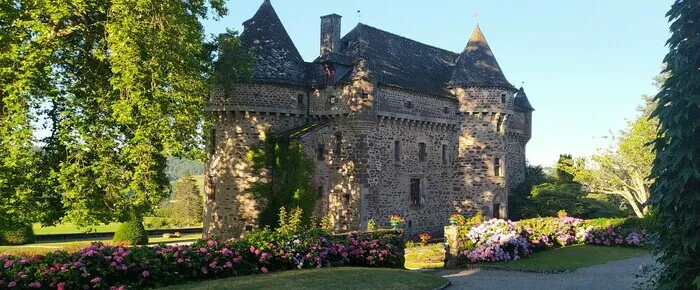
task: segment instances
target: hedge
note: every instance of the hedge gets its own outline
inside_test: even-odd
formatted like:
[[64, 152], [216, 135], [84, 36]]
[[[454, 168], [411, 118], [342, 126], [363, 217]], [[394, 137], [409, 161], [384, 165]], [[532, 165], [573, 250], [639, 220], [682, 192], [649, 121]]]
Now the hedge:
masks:
[[461, 247], [458, 259], [463, 263], [471, 263], [492, 262], [510, 260], [517, 260], [528, 256], [532, 253], [539, 250], [577, 244], [592, 244], [604, 246], [644, 246], [647, 239], [647, 235], [643, 222], [637, 219], [603, 219], [585, 220], [564, 216], [560, 218], [536, 218], [514, 222], [498, 219], [491, 219], [477, 226], [460, 229], [459, 240]]
[[402, 268], [404, 262], [403, 231], [360, 232], [343, 235], [331, 235], [319, 230], [302, 232], [291, 235], [284, 235], [264, 229], [241, 240], [232, 241], [202, 240], [188, 246], [168, 246], [164, 245], [127, 247], [123, 246], [109, 246], [97, 243], [73, 253], [62, 251], [29, 257], [0, 256], [0, 288], [25, 289], [41, 288], [48, 289], [140, 289], [200, 280], [295, 269], [344, 266], [381, 267]]
[[31, 224], [16, 224], [0, 230], [0, 245], [18, 245], [31, 243], [35, 242], [36, 238]]
[[123, 243], [127, 245], [143, 245], [148, 244], [148, 234], [143, 225], [142, 221], [138, 219], [131, 219], [121, 224], [114, 234], [113, 241], [119, 243]]

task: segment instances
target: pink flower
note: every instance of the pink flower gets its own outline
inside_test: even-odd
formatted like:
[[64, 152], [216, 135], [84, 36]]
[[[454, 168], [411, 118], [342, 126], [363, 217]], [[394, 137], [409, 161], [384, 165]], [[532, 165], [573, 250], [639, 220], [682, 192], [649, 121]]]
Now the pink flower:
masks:
[[203, 247], [198, 250], [202, 253], [206, 253], [207, 251], [207, 249]]
[[227, 268], [231, 268], [232, 267], [232, 263], [230, 262], [226, 262], [225, 267]]
[[182, 258], [178, 258], [177, 263], [182, 263], [183, 261], [183, 259]]
[[57, 290], [65, 290], [65, 282], [61, 282], [57, 284]]
[[4, 268], [8, 268], [12, 266], [14, 262], [12, 261], [14, 260], [9, 260], [4, 263]]
[[264, 273], [268, 273], [268, 269], [264, 267], [261, 267], [261, 272]]
[[12, 288], [16, 286], [18, 284], [14, 281], [12, 281], [8, 283], [7, 286], [8, 288]]
[[150, 272], [146, 270], [141, 273], [142, 277], [146, 278], [150, 276]]
[[101, 278], [97, 277], [95, 278], [93, 278], [90, 282], [94, 284], [99, 283], [101, 282]]
[[33, 282], [27, 285], [30, 287], [33, 288], [39, 288], [41, 287], [41, 283], [38, 281], [34, 281], [36, 282]]

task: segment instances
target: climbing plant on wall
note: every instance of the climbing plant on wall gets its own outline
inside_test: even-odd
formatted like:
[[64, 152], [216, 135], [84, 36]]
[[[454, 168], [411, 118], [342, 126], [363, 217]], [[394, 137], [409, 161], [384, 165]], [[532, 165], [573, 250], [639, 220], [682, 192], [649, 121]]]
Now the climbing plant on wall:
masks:
[[302, 221], [305, 225], [310, 223], [314, 205], [316, 201], [316, 196], [312, 188], [311, 183], [313, 168], [313, 161], [304, 154], [301, 144], [294, 140], [283, 140], [271, 138], [267, 138], [260, 145], [256, 146], [249, 151], [247, 157], [252, 164], [254, 175], [260, 177], [249, 190], [255, 197], [265, 202], [265, 206], [260, 215], [260, 224], [276, 228], [278, 224], [278, 216], [280, 208], [284, 207], [289, 209], [297, 207], [303, 209]]

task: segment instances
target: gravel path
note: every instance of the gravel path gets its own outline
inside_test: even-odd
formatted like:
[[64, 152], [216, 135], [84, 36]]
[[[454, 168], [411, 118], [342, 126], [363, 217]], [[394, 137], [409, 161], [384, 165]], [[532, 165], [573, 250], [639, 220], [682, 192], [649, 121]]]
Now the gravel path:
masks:
[[545, 274], [500, 270], [468, 269], [440, 270], [437, 274], [448, 279], [453, 284], [448, 289], [543, 289], [547, 290], [570, 289], [633, 289], [636, 280], [635, 275], [639, 270], [640, 264], [651, 265], [654, 261], [650, 254], [644, 256], [611, 262], [604, 264], [581, 268], [571, 272], [556, 274]]

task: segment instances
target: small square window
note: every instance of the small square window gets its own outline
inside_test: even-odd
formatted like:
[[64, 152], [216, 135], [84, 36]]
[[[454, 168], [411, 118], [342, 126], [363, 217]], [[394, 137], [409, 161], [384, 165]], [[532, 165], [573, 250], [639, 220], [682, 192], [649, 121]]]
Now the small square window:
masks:
[[401, 145], [400, 141], [396, 140], [398, 141], [394, 141], [394, 161], [398, 161], [397, 162], [401, 160]]
[[324, 160], [325, 149], [323, 144], [319, 144], [317, 148], [317, 160], [322, 161]]
[[330, 104], [335, 104], [337, 100], [336, 101], [336, 96], [332, 95], [330, 95], [328, 100]]
[[502, 169], [501, 162], [501, 158], [494, 158], [494, 176], [502, 176]]
[[449, 114], [450, 112], [450, 111], [449, 107], [443, 107], [443, 113], [445, 114]]
[[318, 186], [317, 189], [317, 197], [320, 199], [323, 195], [323, 188], [322, 186]]
[[501, 95], [501, 103], [506, 103], [506, 95], [507, 94], [503, 93]]
[[414, 105], [413, 105], [412, 101], [406, 101], [405, 104], [405, 108], [409, 109], [413, 109]]
[[298, 94], [297, 97], [297, 103], [300, 104], [304, 104], [304, 94]]
[[420, 205], [420, 179], [416, 178], [414, 178], [410, 180], [410, 199], [411, 205]]
[[426, 144], [422, 142], [417, 145], [419, 145], [418, 160], [422, 162], [427, 160]]
[[368, 100], [369, 98], [369, 94], [367, 93], [362, 93], [362, 100]]

